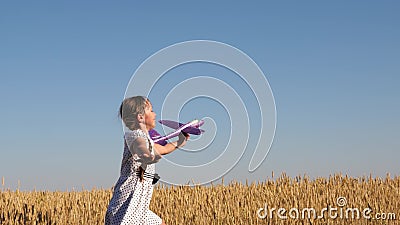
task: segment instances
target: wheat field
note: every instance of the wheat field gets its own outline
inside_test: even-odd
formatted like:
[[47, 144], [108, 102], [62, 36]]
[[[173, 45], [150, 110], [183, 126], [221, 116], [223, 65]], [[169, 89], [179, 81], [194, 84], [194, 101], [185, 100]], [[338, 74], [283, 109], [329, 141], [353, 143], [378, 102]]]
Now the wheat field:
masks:
[[[333, 175], [328, 178], [317, 178], [312, 180], [307, 177], [297, 177], [291, 178], [283, 174], [279, 178], [258, 183], [244, 184], [234, 182], [227, 184], [223, 184], [204, 186], [174, 186], [168, 187], [161, 185], [156, 185], [150, 207], [153, 211], [162, 217], [167, 224], [196, 224], [200, 225], [219, 224], [340, 224], [400, 224], [400, 176], [381, 178], [364, 177], [356, 178], [340, 175]], [[112, 190], [103, 190], [99, 189], [64, 192], [34, 191], [28, 192], [7, 190], [3, 189], [0, 193], [0, 223], [9, 225], [18, 224], [103, 224], [105, 212], [109, 201], [112, 195]]]

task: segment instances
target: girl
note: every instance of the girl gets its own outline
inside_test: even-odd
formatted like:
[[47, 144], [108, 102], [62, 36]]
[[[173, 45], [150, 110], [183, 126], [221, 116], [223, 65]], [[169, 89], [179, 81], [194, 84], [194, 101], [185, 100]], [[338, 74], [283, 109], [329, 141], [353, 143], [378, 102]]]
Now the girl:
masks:
[[159, 177], [155, 172], [155, 163], [161, 159], [161, 155], [167, 154], [184, 145], [189, 137], [187, 134], [181, 134], [176, 142], [169, 143], [164, 146], [156, 144], [149, 138], [148, 131], [156, 126], [156, 115], [152, 110], [152, 106], [149, 100], [142, 96], [135, 96], [124, 100], [121, 105], [119, 114], [125, 125], [130, 130], [124, 133], [124, 150], [119, 179], [114, 188], [114, 192], [106, 213], [105, 220], [105, 225], [126, 224], [165, 224], [163, 220], [149, 209], [149, 206], [153, 190], [153, 186], [157, 181]]

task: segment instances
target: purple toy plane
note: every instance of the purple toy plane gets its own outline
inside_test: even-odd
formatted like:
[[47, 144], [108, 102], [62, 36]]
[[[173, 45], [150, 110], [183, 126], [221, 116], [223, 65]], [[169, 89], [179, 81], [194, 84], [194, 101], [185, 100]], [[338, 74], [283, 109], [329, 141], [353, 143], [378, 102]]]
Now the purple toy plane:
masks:
[[194, 120], [190, 122], [185, 124], [174, 121], [166, 120], [160, 120], [159, 123], [176, 130], [164, 136], [161, 136], [157, 131], [153, 129], [149, 131], [149, 134], [153, 141], [158, 144], [163, 145], [163, 146], [167, 144], [167, 140], [177, 136], [182, 132], [184, 132], [190, 134], [199, 135], [205, 131], [201, 129], [198, 128], [205, 123], [204, 122], [203, 120]]

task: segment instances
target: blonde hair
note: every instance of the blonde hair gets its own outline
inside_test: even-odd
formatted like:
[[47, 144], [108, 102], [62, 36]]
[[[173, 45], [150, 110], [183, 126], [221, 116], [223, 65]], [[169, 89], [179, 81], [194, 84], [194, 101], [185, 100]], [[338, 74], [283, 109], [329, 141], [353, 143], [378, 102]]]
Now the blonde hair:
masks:
[[128, 98], [124, 99], [120, 106], [119, 115], [126, 127], [127, 127], [131, 130], [137, 129], [139, 124], [137, 117], [139, 114], [143, 114], [145, 113], [145, 109], [150, 106], [151, 103], [150, 103], [149, 99], [143, 96], [135, 96]]

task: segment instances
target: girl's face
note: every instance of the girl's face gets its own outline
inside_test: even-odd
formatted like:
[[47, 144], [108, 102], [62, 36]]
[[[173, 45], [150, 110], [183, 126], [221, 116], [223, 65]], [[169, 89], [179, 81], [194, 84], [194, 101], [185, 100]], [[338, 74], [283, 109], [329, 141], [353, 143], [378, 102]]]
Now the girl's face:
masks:
[[145, 109], [145, 123], [147, 130], [151, 130], [151, 129], [155, 128], [156, 124], [156, 113], [154, 112], [153, 111], [151, 103], [149, 103], [147, 107]]

